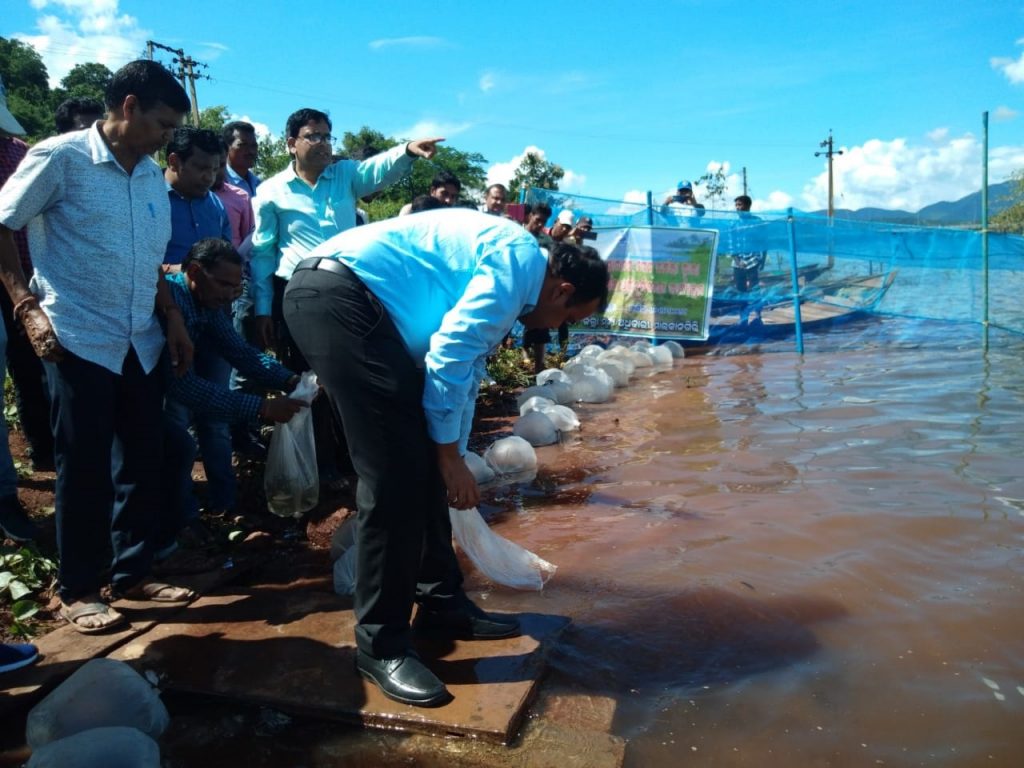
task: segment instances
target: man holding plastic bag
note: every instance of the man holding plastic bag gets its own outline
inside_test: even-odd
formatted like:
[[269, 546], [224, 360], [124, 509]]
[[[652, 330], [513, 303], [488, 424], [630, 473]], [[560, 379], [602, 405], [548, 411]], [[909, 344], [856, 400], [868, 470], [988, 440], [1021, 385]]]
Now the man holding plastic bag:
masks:
[[556, 327], [563, 322], [576, 322], [605, 307], [609, 272], [600, 258], [586, 257], [574, 246], [558, 246], [549, 258], [530, 234], [515, 222], [459, 208], [419, 213], [349, 230], [326, 241], [297, 266], [284, 297], [284, 315], [296, 342], [340, 413], [358, 479], [357, 580], [354, 598], [358, 671], [393, 699], [417, 706], [436, 706], [450, 699], [443, 682], [421, 663], [412, 647], [410, 619], [414, 602], [419, 604], [416, 630], [476, 639], [506, 638], [520, 632], [515, 618], [486, 614], [466, 597], [452, 543], [448, 506], [464, 509], [478, 505], [479, 487], [463, 460], [477, 393], [488, 353], [498, 345], [518, 318], [528, 327]]

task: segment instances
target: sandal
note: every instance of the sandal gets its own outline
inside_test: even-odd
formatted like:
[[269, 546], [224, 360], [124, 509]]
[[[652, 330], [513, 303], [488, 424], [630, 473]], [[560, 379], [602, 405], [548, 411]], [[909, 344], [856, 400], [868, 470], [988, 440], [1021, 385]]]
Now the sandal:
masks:
[[192, 601], [196, 597], [196, 593], [190, 589], [160, 582], [150, 581], [143, 581], [125, 590], [111, 590], [116, 598], [137, 601], [149, 601], [161, 603], [173, 603], [184, 604]]
[[[88, 601], [80, 601], [69, 605], [62, 602], [59, 611], [59, 615], [71, 624], [74, 629], [83, 634], [98, 634], [120, 627], [127, 623], [124, 616], [105, 603], [98, 600], [90, 600]], [[102, 617], [106, 619], [103, 623], [92, 626], [80, 623], [80, 619], [88, 617]]]

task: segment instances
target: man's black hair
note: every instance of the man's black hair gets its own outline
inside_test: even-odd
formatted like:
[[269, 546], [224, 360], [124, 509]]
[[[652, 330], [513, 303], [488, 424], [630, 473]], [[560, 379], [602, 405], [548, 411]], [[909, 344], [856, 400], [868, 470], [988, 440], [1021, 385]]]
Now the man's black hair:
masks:
[[550, 271], [573, 285], [575, 290], [567, 305], [583, 304], [598, 298], [598, 312], [603, 312], [607, 307], [609, 296], [609, 274], [606, 262], [592, 248], [582, 249], [572, 244], [559, 242], [550, 250]]
[[222, 262], [241, 266], [243, 260], [231, 243], [221, 238], [211, 237], [201, 239], [193, 244], [180, 265], [183, 272], [192, 262], [196, 262], [209, 272]]
[[430, 192], [450, 184], [456, 186], [457, 192], [461, 192], [462, 185], [457, 176], [447, 170], [440, 170], [434, 177], [430, 184]]
[[105, 108], [98, 100], [90, 98], [72, 98], [64, 101], [56, 108], [54, 116], [57, 132], [61, 134], [74, 130], [75, 118], [80, 115], [96, 115], [101, 118], [105, 113]]
[[221, 137], [227, 147], [233, 143], [235, 132], [244, 133], [251, 133], [255, 135], [255, 129], [253, 125], [244, 121], [232, 121], [225, 124], [221, 130]]
[[329, 129], [332, 129], [332, 124], [327, 114], [321, 111], [310, 108], [302, 108], [292, 113], [287, 119], [285, 132], [287, 137], [294, 138], [298, 137], [300, 129], [309, 122], [317, 122], [322, 121], [326, 123]]
[[545, 203], [536, 203], [529, 208], [526, 214], [535, 214], [542, 215], [546, 222], [551, 216], [552, 212], [552, 208]]
[[495, 183], [488, 186], [485, 191], [485, 194], [490, 194], [491, 190], [497, 188], [501, 188], [504, 192], [507, 198], [508, 194], [508, 188], [503, 184], [499, 183]]
[[411, 213], [436, 209], [444, 208], [448, 207], [440, 200], [429, 195], [419, 195], [412, 200], [410, 210]]
[[738, 202], [743, 203], [748, 210], [749, 210], [752, 204], [752, 200], [750, 196], [746, 195], [741, 195], [734, 198], [734, 203]]
[[166, 148], [166, 153], [168, 157], [173, 153], [183, 162], [187, 161], [196, 149], [200, 150], [209, 154], [220, 154], [226, 151], [222, 138], [213, 130], [190, 127], [179, 127], [174, 130], [173, 136]]
[[171, 72], [157, 62], [146, 60], [137, 60], [129, 63], [114, 73], [106, 89], [104, 100], [107, 109], [120, 109], [128, 95], [135, 95], [143, 112], [150, 109], [161, 103], [175, 111], [183, 114], [190, 111], [191, 105], [184, 89]]

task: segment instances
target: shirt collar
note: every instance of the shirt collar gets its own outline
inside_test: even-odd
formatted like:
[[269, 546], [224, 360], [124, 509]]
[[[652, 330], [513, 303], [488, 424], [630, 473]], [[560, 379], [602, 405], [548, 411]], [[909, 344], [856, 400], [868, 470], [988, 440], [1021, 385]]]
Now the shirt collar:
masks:
[[[100, 120], [95, 122], [87, 131], [88, 144], [93, 164], [112, 163], [120, 167], [122, 167], [99, 131], [104, 121]], [[133, 173], [142, 174], [149, 174], [158, 173], [162, 175], [162, 171], [153, 159], [148, 156], [143, 156], [139, 160]]]

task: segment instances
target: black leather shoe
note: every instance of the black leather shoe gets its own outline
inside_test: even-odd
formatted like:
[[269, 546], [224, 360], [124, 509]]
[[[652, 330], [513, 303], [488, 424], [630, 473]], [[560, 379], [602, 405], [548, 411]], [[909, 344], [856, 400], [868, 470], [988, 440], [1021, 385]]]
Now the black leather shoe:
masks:
[[409, 651], [404, 656], [388, 659], [377, 659], [361, 651], [357, 651], [356, 666], [361, 676], [377, 685], [384, 695], [398, 702], [414, 706], [431, 707], [443, 704], [450, 700], [451, 696], [442, 681], [427, 668], [413, 651]]
[[438, 610], [420, 606], [413, 624], [415, 630], [423, 632], [443, 632], [458, 639], [479, 640], [501, 639], [520, 635], [520, 625], [518, 620], [512, 617], [486, 613], [467, 597], [463, 595], [455, 600], [456, 605], [447, 610]]

